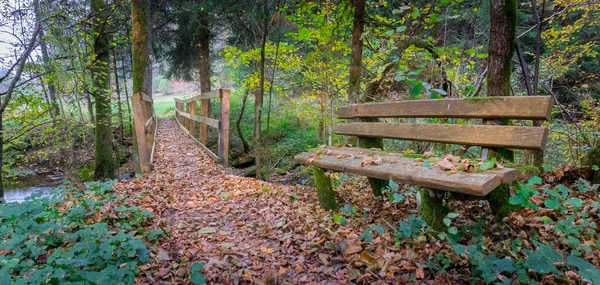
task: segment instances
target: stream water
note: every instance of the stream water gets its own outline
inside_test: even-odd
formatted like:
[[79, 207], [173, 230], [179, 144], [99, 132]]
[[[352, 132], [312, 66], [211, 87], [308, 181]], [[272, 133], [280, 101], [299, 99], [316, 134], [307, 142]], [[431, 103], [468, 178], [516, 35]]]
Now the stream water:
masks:
[[23, 179], [16, 184], [9, 184], [4, 186], [4, 198], [7, 203], [14, 202], [23, 202], [28, 197], [34, 194], [40, 194], [44, 197], [50, 196], [53, 189], [54, 189], [60, 184], [60, 180], [49, 181], [46, 176], [31, 176]]

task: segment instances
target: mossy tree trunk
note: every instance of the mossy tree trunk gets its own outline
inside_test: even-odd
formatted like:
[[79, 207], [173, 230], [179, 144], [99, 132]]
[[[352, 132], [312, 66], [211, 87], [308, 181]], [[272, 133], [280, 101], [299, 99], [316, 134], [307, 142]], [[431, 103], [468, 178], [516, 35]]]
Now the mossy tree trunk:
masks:
[[109, 30], [107, 22], [109, 16], [106, 4], [104, 0], [91, 0], [90, 6], [93, 17], [92, 34], [95, 35], [94, 46], [94, 53], [92, 65], [93, 81], [94, 86], [93, 91], [93, 95], [95, 99], [96, 118], [95, 137], [95, 167], [94, 178], [98, 180], [101, 179], [111, 179], [115, 177], [116, 169], [116, 164], [113, 151], [113, 135], [111, 127], [111, 97], [109, 77], [110, 75], [110, 69], [109, 64], [110, 56], [109, 52], [111, 48], [110, 41], [110, 36], [107, 31]]
[[152, 95], [152, 71], [150, 58], [151, 52], [148, 21], [150, 17], [148, 0], [133, 0], [131, 5], [132, 17], [132, 32], [133, 36], [132, 43], [132, 106], [134, 122], [134, 152], [137, 153], [136, 164], [136, 172], [143, 173], [150, 171], [150, 148], [152, 147], [147, 145], [146, 135], [144, 131], [145, 122], [151, 113], [151, 109], [145, 101], [141, 101], [141, 94], [144, 93], [150, 96]]
[[313, 167], [313, 173], [315, 181], [315, 186], [317, 193], [318, 199], [321, 207], [328, 210], [334, 210], [337, 208], [336, 197], [335, 193], [333, 190], [330, 177], [326, 175], [323, 169], [317, 167]]
[[[517, 5], [515, 0], [490, 0], [490, 36], [488, 51], [487, 96], [511, 96], [511, 86], [510, 82], [512, 71], [512, 61], [515, 51], [515, 40], [517, 13]], [[511, 212], [516, 210], [520, 207], [507, 203], [510, 196], [510, 189], [509, 185], [503, 184], [486, 196], [492, 210], [498, 221]], [[510, 161], [514, 160], [514, 156], [513, 152], [505, 148], [488, 149], [487, 160], [495, 157], [498, 159], [503, 158]], [[485, 124], [508, 124], [504, 121], [486, 121]]]
[[[600, 168], [600, 145], [597, 145], [587, 154], [585, 158], [584, 165], [586, 165], [591, 167], [595, 166], [599, 166]], [[595, 171], [593, 177], [591, 178], [593, 184], [600, 184], [600, 171]]]

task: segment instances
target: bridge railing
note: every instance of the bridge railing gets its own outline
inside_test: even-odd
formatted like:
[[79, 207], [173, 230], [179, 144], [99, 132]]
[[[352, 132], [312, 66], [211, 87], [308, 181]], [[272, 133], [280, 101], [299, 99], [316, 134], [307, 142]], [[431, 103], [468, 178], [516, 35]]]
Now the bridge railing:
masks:
[[[132, 98], [133, 110], [137, 110], [133, 113], [136, 124], [135, 128], [140, 164], [140, 166], [142, 173], [146, 173], [151, 170], [154, 158], [156, 137], [158, 127], [158, 123], [153, 105], [153, 99], [148, 95], [142, 92], [133, 94]], [[143, 122], [143, 126], [138, 125], [138, 122]]]
[[[218, 89], [183, 100], [175, 98], [176, 112], [175, 118], [180, 126], [198, 145], [205, 149], [211, 158], [225, 166], [228, 166], [229, 153], [228, 155], [229, 145], [230, 97], [230, 91], [225, 89]], [[214, 154], [206, 145], [207, 139], [207, 127], [218, 128], [218, 153]], [[220, 119], [213, 119], [208, 117], [208, 101], [215, 98], [220, 98]], [[201, 101], [201, 115], [197, 114], [198, 101]], [[199, 122], [200, 128], [199, 133], [196, 127]]]

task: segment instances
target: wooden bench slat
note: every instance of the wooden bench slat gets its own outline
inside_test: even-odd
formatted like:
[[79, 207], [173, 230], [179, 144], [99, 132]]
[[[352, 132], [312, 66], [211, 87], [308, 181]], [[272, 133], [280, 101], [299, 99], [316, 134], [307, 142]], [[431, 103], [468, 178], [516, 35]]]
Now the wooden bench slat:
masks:
[[361, 166], [363, 159], [343, 158], [338, 158], [334, 156], [328, 155], [317, 156], [313, 153], [304, 152], [295, 157], [295, 161], [302, 163], [307, 163], [308, 158], [316, 157], [310, 164], [319, 167], [336, 171], [347, 172], [374, 178], [389, 180], [432, 189], [443, 190], [467, 194], [477, 196], [485, 196], [501, 184], [501, 179], [498, 175], [491, 173], [476, 173], [458, 172], [454, 174], [448, 175], [449, 172], [433, 168], [430, 169], [423, 166], [404, 164], [399, 164], [383, 161], [378, 165], [371, 165]]
[[352, 105], [338, 108], [336, 115], [339, 118], [347, 119], [358, 118], [471, 118], [496, 119], [550, 120], [552, 108], [554, 102], [552, 97], [548, 96], [512, 96], [510, 97], [491, 97], [479, 99], [470, 99], [458, 98], [431, 100], [419, 100], [392, 102], [372, 103]]
[[348, 123], [337, 124], [336, 129], [337, 134], [365, 137], [377, 137], [393, 139], [420, 141], [466, 145], [472, 145], [490, 147], [502, 147], [523, 149], [544, 150], [548, 135], [548, 129], [544, 127], [497, 126], [491, 125], [469, 125], [447, 124], [400, 124], [382, 123], [354, 122]]
[[[337, 147], [329, 146], [331, 147], [319, 148], [319, 153], [329, 153], [328, 156], [341, 157], [351, 155], [358, 159], [363, 160], [368, 157], [380, 157], [385, 162], [399, 164], [423, 166], [425, 162], [416, 162], [414, 158], [408, 158], [399, 153], [391, 153], [379, 150], [351, 147]], [[499, 169], [493, 168], [495, 169], [486, 170], [485, 173], [498, 175], [503, 183], [510, 183], [518, 179], [519, 171], [511, 168], [505, 168]], [[457, 168], [462, 164], [458, 163], [452, 163]], [[434, 159], [441, 161], [443, 158], [436, 157], [429, 160]], [[437, 161], [430, 161], [432, 165]], [[310, 151], [313, 153], [317, 151]]]

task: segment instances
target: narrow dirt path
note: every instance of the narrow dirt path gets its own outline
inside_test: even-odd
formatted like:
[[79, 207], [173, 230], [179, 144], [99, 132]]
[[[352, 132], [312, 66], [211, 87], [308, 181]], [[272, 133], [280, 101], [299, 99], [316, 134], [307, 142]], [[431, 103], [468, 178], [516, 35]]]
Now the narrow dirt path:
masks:
[[156, 159], [153, 172], [141, 178], [117, 184], [119, 193], [129, 196], [131, 205], [139, 205], [155, 214], [153, 229], [171, 230], [171, 235], [157, 245], [155, 262], [144, 268], [148, 273], [139, 279], [139, 283], [161, 284], [166, 283], [186, 283], [186, 267], [193, 262], [205, 262], [205, 274], [210, 284], [236, 284], [240, 283], [271, 284], [307, 283], [320, 284], [348, 284], [348, 275], [355, 275], [347, 264], [364, 249], [358, 244], [353, 244], [358, 234], [332, 223], [331, 214], [319, 208], [314, 189], [300, 186], [285, 186], [267, 183], [255, 179], [235, 176], [213, 161], [185, 135], [174, 120], [164, 119], [159, 122]]

